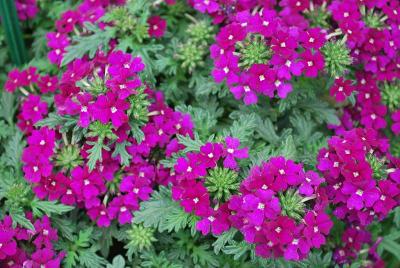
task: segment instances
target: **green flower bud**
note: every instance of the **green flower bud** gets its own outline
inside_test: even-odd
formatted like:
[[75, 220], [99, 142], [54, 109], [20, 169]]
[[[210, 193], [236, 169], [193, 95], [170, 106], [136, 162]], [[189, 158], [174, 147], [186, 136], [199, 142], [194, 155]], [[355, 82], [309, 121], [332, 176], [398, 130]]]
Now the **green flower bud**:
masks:
[[137, 94], [131, 95], [128, 99], [130, 103], [130, 107], [127, 113], [129, 117], [135, 121], [136, 122], [140, 122], [139, 125], [141, 125], [145, 124], [148, 120], [148, 108], [150, 104], [149, 100], [147, 98], [147, 94], [144, 93], [145, 87], [139, 87], [141, 88], [137, 89]]
[[364, 23], [370, 28], [374, 28], [379, 29], [383, 28], [385, 25], [385, 21], [387, 18], [387, 16], [381, 12], [371, 9], [367, 10], [365, 6], [364, 5], [360, 8]]
[[209, 21], [203, 20], [196, 23], [190, 24], [188, 27], [187, 32], [190, 37], [190, 40], [193, 42], [202, 44], [206, 44], [213, 39], [214, 28], [211, 26]]
[[186, 43], [181, 45], [178, 50], [177, 57], [182, 63], [181, 64], [182, 67], [188, 70], [189, 73], [192, 73], [196, 67], [205, 65], [204, 64], [204, 60], [203, 60], [207, 52], [206, 46], [202, 45], [200, 45], [190, 40]]
[[298, 192], [293, 189], [289, 188], [286, 192], [282, 193], [283, 192], [279, 193], [279, 198], [281, 207], [281, 211], [282, 215], [290, 217], [298, 221], [302, 219], [304, 214], [305, 214], [305, 203], [304, 203], [306, 199], [312, 199], [310, 198], [304, 198], [300, 196]]
[[239, 66], [247, 69], [254, 64], [264, 64], [268, 62], [271, 58], [273, 53], [271, 48], [266, 45], [263, 35], [251, 35], [246, 38], [246, 40], [242, 42], [238, 42], [237, 47], [240, 57]]
[[15, 183], [9, 187], [5, 193], [6, 201], [6, 207], [22, 207], [30, 201], [29, 195], [31, 190], [30, 187], [25, 184], [21, 183]]
[[328, 73], [333, 77], [338, 77], [343, 75], [343, 74], [352, 63], [352, 59], [350, 55], [350, 51], [345, 44], [346, 38], [339, 41], [335, 41], [327, 42], [321, 49], [325, 59], [325, 68]]
[[372, 170], [373, 170], [373, 177], [377, 180], [381, 180], [386, 178], [387, 176], [387, 171], [386, 173], [387, 168], [386, 166], [385, 159], [380, 159], [376, 157], [376, 156], [372, 154], [368, 154], [367, 156], [367, 160], [370, 165]]
[[130, 249], [128, 250], [134, 253], [138, 253], [151, 248], [153, 242], [157, 241], [157, 240], [154, 236], [154, 229], [150, 228], [142, 227], [144, 226], [140, 225], [133, 224], [131, 228], [127, 232], [129, 243], [124, 247]]
[[330, 24], [329, 20], [331, 16], [327, 9], [327, 5], [325, 1], [321, 6], [314, 6], [312, 5], [310, 9], [305, 11], [304, 12], [305, 15], [309, 22], [311, 27], [329, 28]]
[[217, 167], [209, 172], [209, 174], [206, 178], [205, 185], [208, 190], [215, 198], [219, 200], [224, 201], [228, 200], [230, 196], [238, 190], [240, 183], [238, 179], [238, 173], [230, 169], [223, 168]]
[[391, 83], [384, 83], [383, 86], [381, 93], [382, 95], [382, 100], [385, 105], [392, 111], [399, 109], [400, 105], [400, 81], [396, 80], [395, 82]]
[[118, 138], [117, 137], [113, 132], [113, 127], [111, 123], [105, 124], [100, 123], [102, 122], [96, 121], [94, 122], [92, 122], [89, 127], [89, 131], [87, 135], [87, 137], [98, 137], [98, 139], [103, 140], [106, 138], [113, 140]]
[[55, 162], [57, 167], [58, 166], [68, 171], [72, 170], [74, 168], [79, 165], [83, 164], [83, 160], [80, 154], [80, 151], [78, 147], [74, 145], [66, 145], [57, 153]]

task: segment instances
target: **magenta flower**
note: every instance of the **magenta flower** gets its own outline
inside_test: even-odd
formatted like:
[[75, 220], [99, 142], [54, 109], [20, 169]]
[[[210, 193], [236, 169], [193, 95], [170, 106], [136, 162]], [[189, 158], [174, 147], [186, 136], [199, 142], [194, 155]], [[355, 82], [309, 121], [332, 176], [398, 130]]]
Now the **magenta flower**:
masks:
[[275, 32], [278, 25], [276, 11], [271, 9], [265, 9], [262, 11], [262, 15], [257, 14], [257, 15], [251, 17], [250, 20], [250, 25], [251, 25], [253, 29], [252, 30], [253, 32], [257, 32], [261, 34], [265, 37], [272, 37], [272, 36]]
[[249, 74], [245, 73], [240, 76], [239, 84], [237, 86], [233, 86], [229, 87], [230, 90], [234, 96], [237, 100], [241, 99], [243, 96], [243, 100], [246, 105], [249, 105], [257, 103], [258, 99], [255, 90], [251, 88], [250, 84], [250, 80], [251, 76]]
[[39, 88], [41, 93], [44, 93], [55, 92], [58, 87], [58, 79], [56, 76], [52, 76], [47, 75], [40, 77], [38, 82], [37, 84]]
[[387, 109], [385, 105], [374, 104], [374, 105], [362, 107], [364, 108], [361, 111], [361, 122], [364, 126], [369, 128], [380, 129], [385, 128], [387, 124], [385, 118], [383, 117], [387, 114]]
[[182, 200], [180, 204], [188, 214], [194, 211], [195, 215], [200, 216], [207, 216], [209, 209], [210, 202], [209, 199], [209, 195], [206, 188], [204, 187], [203, 183], [199, 182], [189, 181], [180, 184], [180, 187], [172, 187], [172, 195], [175, 200]]
[[242, 205], [244, 210], [248, 211], [247, 216], [249, 220], [249, 223], [255, 226], [260, 226], [264, 221], [264, 219], [272, 220], [276, 218], [280, 212], [280, 208], [279, 199], [274, 196], [274, 192], [270, 190], [258, 190], [253, 194], [249, 194], [244, 196]]
[[379, 198], [379, 191], [377, 190], [373, 181], [370, 181], [370, 183], [358, 187], [351, 183], [344, 182], [343, 186], [341, 190], [343, 194], [349, 195], [347, 202], [347, 208], [352, 209], [360, 210], [365, 207], [371, 207]]
[[304, 175], [304, 181], [299, 188], [299, 193], [306, 196], [311, 196], [315, 191], [315, 189], [314, 188], [318, 187], [320, 184], [324, 182], [324, 178], [320, 178], [319, 174], [313, 171], [307, 171]]
[[35, 230], [35, 237], [36, 237], [33, 242], [37, 248], [47, 247], [48, 248], [52, 248], [52, 242], [57, 241], [58, 239], [57, 230], [52, 228], [51, 225], [50, 220], [45, 214], [45, 217], [44, 215], [40, 221], [40, 219], [36, 220], [34, 224]]
[[9, 92], [14, 92], [18, 87], [26, 85], [27, 83], [25, 80], [25, 76], [17, 69], [13, 69], [8, 73], [8, 77], [6, 82], [4, 86], [5, 90]]
[[335, 81], [330, 90], [330, 95], [335, 97], [336, 101], [341, 102], [343, 102], [347, 97], [351, 95], [351, 94], [355, 89], [355, 87], [351, 84], [354, 83], [350, 80], [344, 80], [343, 76], [335, 79]]
[[207, 142], [206, 144], [200, 147], [200, 153], [199, 158], [200, 162], [204, 164], [206, 168], [212, 168], [216, 167], [218, 160], [222, 157], [223, 153], [223, 148], [222, 144], [216, 143]]
[[400, 110], [395, 111], [397, 112], [392, 113], [391, 117], [394, 123], [392, 124], [391, 128], [394, 134], [399, 135], [400, 133]]
[[150, 181], [143, 176], [145, 176], [143, 172], [139, 172], [139, 176], [134, 176], [132, 175], [124, 177], [121, 182], [120, 187], [120, 191], [123, 192], [128, 193], [132, 193], [135, 197], [145, 201], [149, 199], [149, 195], [151, 194], [153, 190], [150, 186]]
[[50, 129], [46, 127], [43, 127], [38, 130], [34, 130], [27, 140], [29, 145], [30, 150], [32, 150], [41, 155], [50, 157], [53, 153], [53, 151], [55, 147], [55, 131]]
[[219, 60], [215, 62], [215, 67], [212, 72], [212, 75], [214, 79], [217, 83], [221, 83], [224, 79], [226, 79], [228, 84], [230, 85], [238, 82], [239, 80], [239, 76], [238, 78], [237, 72], [239, 72], [238, 61], [239, 61], [238, 57], [231, 55], [233, 54], [228, 54], [223, 56], [222, 55], [220, 59]]
[[378, 182], [378, 189], [380, 190], [380, 194], [379, 198], [375, 203], [373, 207], [375, 211], [381, 214], [382, 214], [382, 218], [386, 216], [397, 204], [396, 199], [400, 193], [400, 188], [394, 183], [388, 180], [383, 180]]
[[213, 13], [218, 11], [219, 10], [219, 6], [218, 3], [214, 0], [194, 0], [194, 8], [201, 12], [202, 13]]
[[16, 0], [15, 2], [15, 6], [18, 14], [18, 18], [23, 21], [34, 18], [39, 11], [39, 10], [37, 6], [36, 0]]
[[216, 210], [210, 209], [208, 214], [199, 221], [196, 224], [196, 229], [202, 232], [203, 235], [207, 235], [210, 231], [214, 235], [219, 235], [228, 230], [230, 226], [228, 218], [229, 216], [229, 211], [226, 203]]
[[333, 226], [333, 222], [330, 219], [328, 215], [322, 212], [318, 214], [310, 211], [304, 217], [305, 224], [306, 226], [303, 231], [305, 236], [313, 247], [318, 248], [326, 242], [325, 237], [329, 234], [330, 230]]
[[174, 167], [175, 170], [178, 175], [179, 178], [187, 180], [192, 180], [197, 178], [206, 176], [207, 174], [207, 168], [206, 164], [202, 161], [198, 154], [190, 153], [187, 154], [187, 159], [183, 158], [185, 157], [178, 158], [177, 163]]
[[119, 99], [117, 95], [109, 91], [106, 95], [102, 95], [98, 96], [97, 100], [93, 106], [93, 118], [100, 121], [101, 123], [106, 124], [111, 121], [114, 127], [118, 128], [119, 127], [128, 121], [128, 116], [125, 111], [129, 109], [130, 105], [127, 101]]
[[289, 243], [293, 241], [293, 232], [295, 229], [296, 224], [294, 220], [288, 217], [284, 216], [279, 216], [275, 221], [271, 221], [266, 224], [267, 229], [266, 227], [265, 233], [267, 238], [274, 244], [279, 244], [283, 245]]
[[300, 38], [302, 42], [303, 47], [307, 49], [320, 49], [325, 44], [326, 40], [326, 34], [319, 28], [312, 28], [308, 30], [307, 30], [304, 35], [300, 35]]
[[63, 260], [64, 254], [61, 254], [57, 256], [53, 250], [49, 248], [42, 248], [44, 249], [39, 249], [34, 252], [31, 257], [31, 260], [30, 260], [23, 264], [28, 268], [44, 267], [49, 268], [56, 268], [60, 267], [61, 262], [62, 258]]
[[41, 120], [48, 112], [48, 106], [46, 102], [41, 102], [41, 100], [40, 96], [34, 95], [29, 95], [27, 99], [22, 103], [21, 108], [21, 113], [24, 118], [24, 119], [33, 121], [31, 123], [35, 123]]
[[225, 149], [225, 158], [224, 163], [223, 163], [225, 168], [236, 169], [237, 169], [238, 166], [235, 158], [240, 159], [244, 159], [249, 157], [248, 153], [248, 149], [247, 147], [240, 149], [239, 148], [240, 144], [240, 140], [239, 139], [228, 136], [225, 139], [226, 148]]
[[112, 218], [109, 214], [107, 208], [102, 204], [88, 209], [87, 213], [91, 220], [95, 221], [99, 227], [109, 227], [111, 223]]
[[288, 33], [290, 32], [282, 31], [278, 31], [272, 36], [271, 45], [272, 50], [276, 53], [282, 55], [286, 57], [288, 57], [293, 54], [298, 45], [298, 44], [295, 38]]
[[158, 16], [151, 16], [147, 21], [147, 22], [149, 25], [149, 27], [148, 32], [151, 37], [159, 38], [163, 36], [165, 32], [167, 25], [167, 21]]
[[17, 244], [14, 239], [14, 232], [10, 230], [4, 230], [0, 228], [0, 260], [3, 260], [9, 256], [13, 256], [17, 251]]
[[318, 72], [324, 69], [325, 64], [323, 55], [318, 51], [317, 50], [314, 54], [309, 50], [307, 50], [301, 54], [303, 60], [302, 61], [304, 65], [304, 74], [308, 77], [314, 78], [318, 76]]
[[48, 177], [42, 177], [38, 185], [33, 188], [33, 192], [35, 193], [37, 197], [41, 199], [45, 199], [47, 196], [49, 201], [52, 201], [60, 199], [64, 194], [67, 194], [70, 181], [63, 173], [57, 173], [56, 175], [52, 175]]
[[51, 175], [52, 169], [53, 167], [48, 158], [48, 157], [38, 154], [33, 150], [29, 149], [25, 149], [22, 156], [22, 161], [26, 164], [23, 166], [23, 170], [25, 175], [24, 178], [30, 182], [35, 183], [39, 182], [42, 176], [47, 177]]

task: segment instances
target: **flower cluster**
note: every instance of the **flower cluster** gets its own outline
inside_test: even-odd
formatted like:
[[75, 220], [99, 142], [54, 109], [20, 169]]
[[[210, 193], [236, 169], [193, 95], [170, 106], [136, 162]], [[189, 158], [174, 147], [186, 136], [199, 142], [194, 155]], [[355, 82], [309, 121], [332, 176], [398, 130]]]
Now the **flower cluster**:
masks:
[[318, 169], [323, 172], [327, 182], [327, 190], [329, 199], [335, 206], [334, 214], [340, 219], [363, 226], [370, 224], [375, 218], [381, 220], [395, 207], [399, 205], [399, 199], [400, 189], [397, 181], [392, 175], [398, 168], [389, 168], [390, 160], [385, 159], [385, 154], [388, 148], [387, 140], [379, 137], [377, 132], [372, 129], [354, 129], [345, 133], [341, 136], [334, 136], [328, 141], [329, 147], [320, 151], [318, 158]]
[[0, 220], [0, 267], [44, 267], [55, 268], [60, 267], [61, 260], [64, 258], [65, 253], [62, 252], [58, 254], [53, 247], [53, 243], [58, 240], [57, 230], [52, 227], [50, 220], [47, 216], [34, 220], [32, 214], [27, 213], [26, 217], [33, 224], [34, 228], [33, 230], [27, 229], [18, 225], [13, 227], [13, 221], [10, 216], [5, 216], [1, 222]]
[[335, 250], [333, 258], [337, 264], [341, 265], [351, 263], [356, 260], [362, 260], [364, 267], [373, 267], [384, 268], [385, 264], [377, 252], [377, 247], [382, 240], [382, 238], [378, 238], [378, 240], [374, 243], [372, 243], [371, 235], [365, 228], [358, 226], [354, 226], [346, 228], [342, 235], [342, 239], [343, 245]]
[[35, 17], [39, 10], [37, 6], [36, 0], [16, 0], [15, 3], [16, 8], [17, 10], [18, 18], [23, 21], [31, 19]]
[[[132, 219], [132, 212], [138, 209], [140, 201], [148, 199], [154, 185], [175, 181], [169, 170], [158, 163], [162, 156], [177, 151], [175, 135], [192, 135], [193, 125], [189, 116], [174, 111], [167, 106], [161, 93], [152, 91], [144, 85], [138, 75], [145, 67], [140, 58], [118, 51], [112, 51], [107, 55], [101, 52], [90, 62], [84, 59], [78, 59], [70, 63], [61, 78], [58, 92], [54, 96], [55, 113], [50, 113], [49, 117], [56, 116], [62, 119], [58, 124], [49, 126], [40, 122], [39, 127], [32, 130], [27, 140], [28, 144], [23, 153], [25, 179], [32, 184], [34, 192], [39, 199], [58, 200], [65, 205], [75, 205], [86, 209], [90, 218], [102, 227], [109, 226], [113, 219], [117, 219], [120, 224], [130, 223]], [[24, 102], [22, 111], [27, 115], [35, 115], [37, 109], [27, 109]], [[71, 122], [71, 128], [63, 129], [63, 120]], [[232, 160], [228, 161], [230, 166], [236, 163]], [[28, 100], [39, 96], [29, 95]]]
[[[176, 179], [172, 189], [172, 196], [174, 200], [179, 201], [181, 205], [187, 213], [193, 213], [202, 218], [196, 225], [198, 230], [205, 234], [209, 233], [210, 231], [214, 234], [220, 234], [229, 229], [230, 225], [228, 220], [229, 212], [227, 204], [223, 202], [223, 198], [227, 199], [232, 193], [236, 191], [238, 185], [236, 171], [238, 167], [237, 163], [237, 159], [243, 159], [248, 157], [248, 148], [240, 148], [240, 143], [238, 139], [227, 136], [224, 143], [216, 143], [208, 142], [199, 148], [199, 152], [191, 152], [187, 153], [186, 157], [179, 157], [174, 167]], [[221, 194], [222, 190], [227, 194]]]
[[59, 86], [57, 76], [43, 75], [42, 77], [34, 66], [21, 71], [16, 68], [9, 72], [7, 80], [4, 87], [6, 91], [11, 92], [19, 91], [25, 95], [25, 98], [22, 103], [18, 117], [19, 122], [18, 123], [19, 128], [26, 134], [30, 134], [33, 129], [35, 124], [46, 116], [48, 112], [48, 104], [42, 100], [39, 94], [53, 93]]
[[278, 258], [283, 256], [289, 260], [297, 260], [305, 258], [312, 248], [320, 248], [325, 242], [333, 223], [324, 211], [327, 204], [326, 192], [319, 187], [324, 180], [314, 171], [304, 171], [302, 166], [282, 157], [275, 157], [259, 166], [252, 167], [248, 177], [241, 184], [241, 195], [233, 196], [229, 202], [229, 208], [232, 212], [230, 219], [233, 226], [242, 232], [247, 242], [256, 244], [256, 254], [267, 258], [272, 257]]

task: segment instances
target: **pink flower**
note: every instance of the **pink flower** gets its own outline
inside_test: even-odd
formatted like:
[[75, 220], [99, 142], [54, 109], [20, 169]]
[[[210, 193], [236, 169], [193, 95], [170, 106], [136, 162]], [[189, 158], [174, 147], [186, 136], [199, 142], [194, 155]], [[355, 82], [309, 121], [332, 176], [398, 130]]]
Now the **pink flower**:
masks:
[[371, 183], [366, 184], [363, 186], [356, 186], [352, 183], [344, 182], [342, 189], [342, 193], [349, 196], [347, 203], [347, 208], [352, 209], [360, 210], [365, 207], [370, 207], [378, 200], [379, 196], [379, 192], [376, 188], [372, 180]]
[[393, 123], [391, 127], [392, 131], [397, 135], [399, 135], [400, 133], [400, 110], [395, 111], [397, 112], [392, 113], [392, 115], [391, 117], [393, 121]]
[[2, 230], [0, 227], [0, 246], [1, 244], [0, 251], [0, 260], [3, 260], [9, 256], [13, 256], [17, 251], [17, 244], [14, 239], [14, 232], [10, 230]]
[[248, 149], [247, 147], [240, 149], [239, 148], [240, 144], [240, 140], [239, 139], [228, 136], [225, 139], [226, 148], [225, 149], [225, 154], [226, 156], [223, 164], [224, 164], [225, 169], [226, 168], [236, 169], [238, 166], [236, 161], [235, 158], [242, 159], [248, 158]]
[[314, 54], [309, 50], [304, 51], [301, 55], [303, 59], [302, 61], [304, 65], [304, 74], [308, 77], [314, 78], [318, 76], [318, 72], [322, 70], [323, 70], [325, 65], [324, 58], [321, 53], [317, 50]]
[[128, 116], [125, 111], [129, 109], [130, 105], [127, 101], [119, 99], [117, 95], [111, 92], [109, 92], [104, 95], [98, 96], [97, 101], [93, 105], [93, 118], [100, 121], [101, 123], [106, 124], [111, 121], [114, 127], [118, 128], [128, 121]]
[[34, 95], [29, 95], [27, 99], [22, 103], [21, 108], [21, 113], [24, 119], [29, 121], [30, 119], [33, 124], [41, 120], [48, 112], [48, 106], [46, 102], [41, 102], [41, 100], [40, 96]]
[[217, 2], [214, 0], [194, 0], [194, 8], [201, 12], [202, 13], [213, 13], [219, 10], [219, 6]]
[[336, 78], [334, 83], [330, 90], [330, 94], [331, 96], [335, 96], [336, 101], [341, 102], [345, 100], [346, 98], [347, 97], [351, 95], [351, 94], [355, 89], [353, 85], [351, 80], [344, 80], [343, 76], [338, 78]]
[[147, 21], [147, 22], [149, 25], [149, 27], [148, 32], [151, 37], [159, 38], [163, 36], [165, 32], [167, 25], [167, 21], [158, 16], [151, 16]]
[[230, 225], [228, 219], [229, 215], [229, 211], [226, 203], [216, 210], [210, 209], [208, 214], [199, 221], [196, 224], [196, 229], [202, 232], [203, 235], [207, 235], [210, 231], [214, 235], [219, 235], [228, 230]]
[[304, 235], [312, 246], [318, 248], [326, 242], [325, 237], [329, 234], [330, 230], [333, 226], [333, 222], [330, 219], [328, 215], [322, 212], [318, 214], [310, 211], [304, 217], [304, 219], [306, 226], [304, 229]]

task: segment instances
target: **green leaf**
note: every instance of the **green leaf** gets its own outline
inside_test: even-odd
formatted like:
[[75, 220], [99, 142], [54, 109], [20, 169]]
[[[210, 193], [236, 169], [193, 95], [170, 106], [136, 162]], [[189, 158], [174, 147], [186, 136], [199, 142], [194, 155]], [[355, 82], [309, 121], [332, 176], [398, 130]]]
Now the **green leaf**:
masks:
[[45, 213], [47, 216], [51, 216], [52, 213], [60, 215], [64, 213], [68, 212], [74, 209], [74, 207], [73, 206], [69, 206], [62, 204], [56, 202], [58, 201], [43, 201], [35, 198], [31, 203], [32, 213], [33, 211], [34, 216], [38, 217], [42, 217]]
[[40, 121], [35, 124], [36, 127], [44, 127], [46, 126], [51, 129], [55, 129], [60, 126], [62, 126], [62, 127], [59, 132], [66, 132], [77, 124], [77, 119], [69, 116], [63, 116], [59, 115], [56, 113], [50, 113], [46, 118]]
[[152, 227], [158, 229], [160, 232], [165, 231], [171, 232], [173, 230], [176, 232], [182, 229], [187, 227], [190, 222], [193, 221], [193, 217], [189, 214], [184, 212], [177, 202], [173, 201], [171, 195], [170, 189], [163, 186], [162, 185], [158, 191], [153, 192], [152, 197], [147, 201], [141, 203], [140, 210], [134, 213], [134, 223], [142, 223], [146, 227]]
[[88, 54], [89, 58], [93, 58], [98, 50], [101, 49], [106, 52], [109, 48], [109, 42], [115, 35], [115, 28], [107, 27], [103, 30], [96, 25], [92, 24], [88, 22], [85, 22], [84, 25], [85, 28], [92, 32], [92, 34], [83, 36], [78, 36], [74, 38], [74, 44], [66, 48], [66, 53], [64, 54], [61, 66], [64, 66], [78, 58], [82, 58], [84, 55]]
[[298, 107], [299, 107], [306, 111], [310, 112], [313, 117], [320, 123], [325, 122], [329, 124], [338, 125], [340, 124], [340, 121], [336, 113], [335, 109], [329, 107], [328, 103], [325, 102], [319, 99], [316, 99], [312, 100], [306, 101], [299, 103]]
[[387, 251], [389, 252], [398, 259], [399, 262], [400, 260], [400, 244], [392, 239], [390, 236], [386, 236], [381, 242], [379, 245], [382, 249]]
[[132, 157], [126, 150], [126, 146], [130, 146], [132, 144], [126, 141], [124, 141], [120, 143], [116, 143], [114, 151], [112, 155], [113, 158], [119, 156], [120, 156], [121, 161], [122, 165], [127, 166], [129, 166], [130, 162], [130, 160]]
[[217, 240], [211, 245], [215, 248], [214, 249], [215, 254], [218, 254], [221, 250], [221, 249], [225, 247], [226, 244], [232, 242], [235, 235], [236, 235], [237, 232], [238, 231], [232, 228], [229, 231], [225, 232], [219, 236], [218, 236]]
[[130, 124], [131, 129], [132, 133], [133, 138], [134, 137], [138, 144], [141, 144], [144, 139], [144, 137], [145, 137], [143, 132], [140, 128], [140, 127], [135, 124]]
[[239, 243], [235, 242], [229, 245], [225, 246], [222, 250], [225, 254], [232, 255], [233, 255], [234, 260], [237, 260], [246, 255], [251, 249], [251, 245], [250, 245], [244, 241], [243, 241]]
[[79, 257], [79, 263], [84, 266], [90, 268], [101, 268], [105, 267], [108, 263], [104, 258], [96, 254], [96, 250], [93, 246], [92, 248], [78, 251]]
[[89, 153], [87, 165], [89, 169], [89, 171], [92, 171], [95, 167], [97, 162], [100, 161], [101, 163], [102, 159], [102, 150], [104, 149], [108, 151], [110, 150], [107, 146], [103, 144], [103, 140], [101, 139], [100, 139], [96, 142], [86, 142], [90, 145], [92, 145], [94, 146], [87, 151]]
[[22, 152], [26, 144], [26, 143], [23, 139], [23, 135], [21, 131], [16, 131], [15, 133], [8, 142], [4, 145], [5, 154], [3, 155], [2, 156], [6, 165], [14, 168], [16, 171], [20, 169], [21, 164], [21, 160], [20, 160]]
[[120, 255], [118, 255], [113, 258], [112, 264], [107, 264], [107, 268], [125, 268], [125, 259]]
[[192, 152], [198, 152], [200, 151], [200, 147], [204, 145], [204, 143], [200, 140], [199, 136], [195, 131], [194, 138], [193, 140], [189, 135], [185, 136], [181, 135], [178, 134], [177, 136], [179, 143], [185, 146], [184, 150], [183, 148], [183, 153]]
[[34, 226], [33, 225], [30, 220], [29, 220], [25, 217], [25, 213], [23, 212], [22, 208], [18, 208], [16, 209], [10, 209], [9, 214], [13, 220], [13, 226], [15, 227], [16, 224], [18, 224], [21, 226], [30, 230], [35, 230]]
[[232, 125], [229, 129], [228, 131], [224, 131], [224, 136], [230, 135], [231, 136], [238, 138], [241, 142], [243, 144], [249, 144], [253, 139], [253, 134], [257, 127], [257, 124], [256, 115], [253, 113], [245, 115], [240, 115], [239, 118], [234, 121]]

